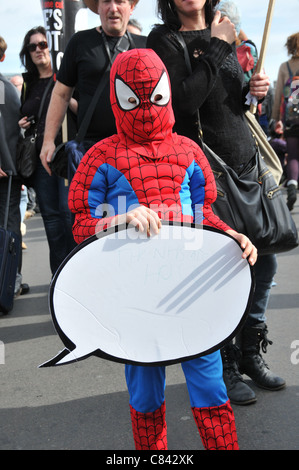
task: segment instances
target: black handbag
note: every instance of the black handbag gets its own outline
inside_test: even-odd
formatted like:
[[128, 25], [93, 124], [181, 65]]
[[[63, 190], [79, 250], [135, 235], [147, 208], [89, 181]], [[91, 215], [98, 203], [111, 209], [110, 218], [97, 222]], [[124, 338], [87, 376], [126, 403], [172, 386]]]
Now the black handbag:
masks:
[[43, 109], [47, 93], [51, 86], [53, 81], [53, 77], [48, 83], [43, 95], [39, 109], [38, 116], [34, 126], [33, 132], [29, 135], [25, 136], [21, 136], [18, 142], [17, 148], [17, 152], [16, 165], [17, 173], [25, 179], [30, 178], [34, 172], [36, 168], [39, 156], [36, 149], [37, 129], [37, 124], [41, 116]]
[[52, 156], [50, 164], [51, 171], [58, 176], [62, 177], [70, 182], [74, 175], [78, 166], [86, 151], [85, 146], [83, 142], [96, 106], [109, 80], [111, 66], [117, 55], [128, 50], [130, 46], [134, 44], [132, 37], [128, 31], [127, 31], [126, 35], [122, 36], [115, 46], [113, 58], [111, 57], [110, 50], [105, 35], [101, 30], [104, 43], [109, 60], [107, 67], [100, 81], [81, 124], [75, 139], [68, 142], [64, 142], [57, 146]]
[[213, 212], [217, 215], [232, 228], [241, 233], [246, 234], [258, 250], [259, 254], [272, 254], [288, 251], [298, 246], [298, 232], [294, 221], [287, 206], [281, 187], [277, 185], [276, 181], [258, 151], [242, 173], [238, 174], [229, 166], [204, 143], [203, 150], [207, 157], [215, 177], [217, 189], [217, 199], [212, 205]]
[[[298, 232], [294, 221], [287, 206], [281, 189], [276, 182], [271, 172], [267, 166], [258, 149], [255, 156], [239, 175], [230, 167], [214, 152], [203, 142], [199, 111], [197, 113], [199, 137], [202, 149], [210, 164], [215, 178], [217, 189], [217, 199], [212, 205], [213, 212], [233, 229], [246, 235], [258, 249], [259, 254], [273, 254], [288, 251], [298, 246]], [[186, 63], [189, 73], [191, 73], [191, 64], [187, 49], [183, 39], [179, 33], [174, 34], [183, 48]]]
[[18, 142], [17, 151], [17, 156], [16, 165], [17, 173], [25, 179], [27, 179], [32, 176], [36, 168], [37, 162], [38, 157], [36, 149], [36, 139], [37, 135], [35, 130], [34, 133], [29, 136], [21, 137]]

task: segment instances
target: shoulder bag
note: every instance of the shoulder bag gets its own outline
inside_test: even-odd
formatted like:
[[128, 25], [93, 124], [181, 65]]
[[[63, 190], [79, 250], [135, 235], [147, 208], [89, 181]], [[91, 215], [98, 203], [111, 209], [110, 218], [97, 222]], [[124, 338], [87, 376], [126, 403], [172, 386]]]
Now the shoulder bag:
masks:
[[277, 184], [279, 184], [283, 173], [283, 169], [280, 161], [276, 153], [269, 142], [266, 135], [255, 117], [249, 110], [245, 112], [245, 117], [249, 126], [251, 132], [253, 136], [260, 151], [261, 155], [272, 174]]
[[102, 32], [103, 40], [109, 60], [107, 67], [92, 99], [79, 129], [75, 139], [58, 145], [51, 159], [50, 167], [53, 173], [68, 180], [70, 183], [83, 156], [86, 150], [83, 142], [88, 129], [89, 125], [97, 104], [109, 78], [110, 70], [112, 64], [116, 57], [119, 53], [127, 51], [133, 42], [133, 40], [129, 32], [120, 38], [114, 49], [114, 54], [112, 58], [105, 34]]
[[[207, 157], [215, 178], [217, 189], [217, 198], [212, 207], [215, 214], [233, 229], [248, 236], [258, 250], [259, 254], [273, 254], [288, 251], [298, 246], [298, 232], [281, 190], [261, 155], [258, 148], [255, 156], [241, 174], [238, 174], [230, 167], [203, 142], [199, 112], [198, 110], [198, 119], [199, 137], [203, 151]], [[191, 73], [191, 65], [187, 49], [182, 37], [178, 33], [177, 38], [184, 49], [185, 59], [189, 73]]]
[[38, 158], [36, 147], [37, 129], [37, 125], [42, 113], [44, 106], [46, 97], [49, 90], [53, 82], [53, 76], [49, 81], [43, 94], [38, 114], [36, 121], [34, 125], [33, 131], [30, 135], [26, 136], [21, 136], [18, 142], [17, 149], [16, 168], [19, 175], [25, 179], [30, 178], [34, 172], [37, 166]]

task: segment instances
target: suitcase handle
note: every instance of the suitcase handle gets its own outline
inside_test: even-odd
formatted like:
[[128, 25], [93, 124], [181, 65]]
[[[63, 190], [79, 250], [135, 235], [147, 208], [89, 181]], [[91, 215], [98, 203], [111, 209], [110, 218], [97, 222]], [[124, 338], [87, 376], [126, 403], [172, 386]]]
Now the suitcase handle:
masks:
[[9, 206], [11, 191], [12, 182], [12, 178], [13, 172], [10, 170], [9, 170], [5, 172], [7, 174], [9, 178], [8, 183], [7, 197], [5, 210], [4, 223], [4, 229], [7, 230], [8, 220], [9, 210]]

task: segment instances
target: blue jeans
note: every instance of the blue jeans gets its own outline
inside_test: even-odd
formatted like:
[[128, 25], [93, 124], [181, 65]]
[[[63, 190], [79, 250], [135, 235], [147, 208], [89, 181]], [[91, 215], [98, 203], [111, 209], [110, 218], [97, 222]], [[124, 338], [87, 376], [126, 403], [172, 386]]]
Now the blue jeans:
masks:
[[68, 207], [68, 187], [63, 179], [55, 175], [50, 176], [39, 161], [34, 177], [34, 188], [36, 192], [37, 199], [43, 220], [49, 247], [50, 267], [53, 276], [62, 262], [68, 254], [75, 246], [75, 244], [72, 233], [72, 220], [71, 213]]
[[272, 283], [277, 269], [277, 264], [276, 255], [264, 255], [258, 256], [257, 262], [254, 266], [255, 280], [256, 284], [254, 293], [253, 300], [249, 314], [246, 322], [247, 326], [252, 326], [258, 323], [265, 322], [266, 320], [266, 312], [269, 300]]
[[24, 222], [25, 215], [27, 207], [28, 201], [28, 195], [27, 188], [28, 187], [24, 186], [24, 189], [21, 190], [20, 206], [21, 222]]

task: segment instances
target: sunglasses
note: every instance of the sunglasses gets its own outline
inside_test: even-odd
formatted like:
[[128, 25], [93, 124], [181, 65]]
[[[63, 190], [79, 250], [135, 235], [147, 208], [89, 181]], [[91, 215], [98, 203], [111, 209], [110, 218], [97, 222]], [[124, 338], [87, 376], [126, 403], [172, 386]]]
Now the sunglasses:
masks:
[[29, 52], [34, 52], [38, 46], [39, 48], [39, 49], [43, 50], [48, 48], [48, 43], [46, 41], [42, 41], [35, 44], [36, 43], [31, 43], [27, 45], [27, 50], [28, 48]]

